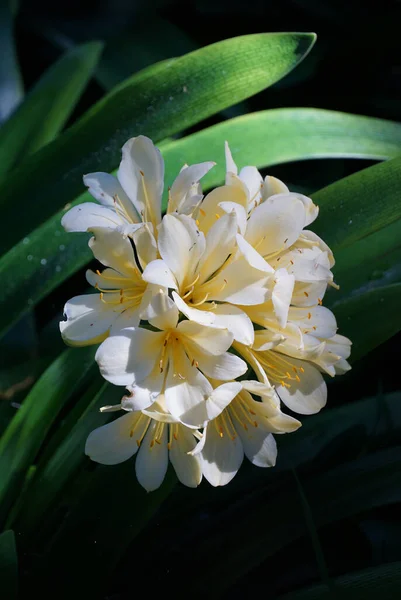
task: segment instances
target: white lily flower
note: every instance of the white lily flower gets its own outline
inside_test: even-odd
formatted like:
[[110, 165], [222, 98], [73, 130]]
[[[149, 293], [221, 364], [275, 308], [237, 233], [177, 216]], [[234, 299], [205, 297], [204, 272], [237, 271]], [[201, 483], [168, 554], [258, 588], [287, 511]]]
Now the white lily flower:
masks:
[[199, 457], [190, 454], [195, 447], [197, 441], [194, 435], [200, 434], [194, 430], [186, 427], [175, 420], [162, 409], [152, 412], [129, 412], [113, 421], [91, 432], [86, 441], [85, 452], [93, 461], [107, 465], [115, 465], [130, 459], [138, 452], [135, 465], [136, 475], [139, 482], [148, 492], [157, 489], [162, 483], [166, 474], [169, 460], [172, 464], [179, 480], [188, 487], [197, 487], [202, 479], [202, 473]]
[[[116, 177], [110, 174], [99, 172], [85, 175], [83, 179], [90, 193], [100, 204], [90, 202], [75, 206], [63, 216], [62, 225], [68, 231], [86, 231], [94, 227], [117, 229], [128, 235], [144, 223], [157, 235], [156, 229], [161, 220], [161, 204], [164, 185], [164, 162], [160, 152], [150, 139], [141, 135], [127, 140], [122, 149], [122, 158]], [[195, 196], [197, 202], [202, 196], [197, 197], [200, 191], [197, 186], [199, 181], [216, 163], [207, 162], [182, 169], [172, 186], [170, 193], [170, 210], [179, 210], [191, 204], [191, 200]]]
[[302, 308], [290, 307], [288, 317], [288, 321], [285, 327], [280, 327], [274, 317], [273, 308], [265, 305], [262, 311], [252, 317], [266, 328], [256, 332], [252, 349], [235, 343], [235, 348], [253, 368], [260, 382], [274, 386], [279, 397], [288, 408], [300, 414], [312, 414], [318, 412], [325, 406], [327, 399], [327, 387], [320, 370], [332, 376], [339, 372], [346, 372], [350, 368], [346, 360], [350, 353], [351, 342], [346, 338], [336, 334], [337, 326], [334, 316], [329, 309], [318, 305], [312, 308]]
[[302, 306], [310, 306], [322, 300], [328, 284], [336, 287], [330, 270], [334, 263], [332, 253], [326, 244], [312, 232], [303, 229], [317, 217], [318, 209], [309, 198], [301, 194], [290, 192], [282, 182], [272, 177], [266, 177], [264, 182], [256, 167], [245, 167], [239, 173], [226, 143], [226, 157], [227, 169], [226, 184], [208, 194], [194, 212], [201, 231], [207, 234], [216, 217], [220, 218], [226, 213], [236, 213], [239, 232], [250, 249], [274, 270], [286, 269], [293, 278], [284, 280], [282, 275], [276, 294], [281, 296], [280, 301], [275, 305], [276, 315], [281, 325], [285, 326], [287, 312], [290, 304]]
[[[247, 365], [241, 358], [227, 351], [232, 344], [233, 336], [228, 330], [206, 327], [190, 321], [178, 322], [178, 310], [175, 305], [168, 297], [161, 294], [155, 297], [155, 304], [161, 303], [165, 305], [164, 312], [157, 310], [158, 317], [149, 321], [160, 331], [150, 331], [142, 328], [128, 327], [106, 339], [97, 351], [96, 358], [104, 378], [114, 384], [128, 387], [132, 396], [125, 402], [124, 407], [133, 410], [141, 410], [151, 406], [163, 393], [167, 410], [178, 421], [191, 427], [201, 427], [209, 420], [215, 418], [236, 395], [242, 384], [231, 381], [247, 372]], [[209, 381], [208, 377], [230, 382], [219, 385], [215, 390]]]
[[[220, 415], [205, 427], [202, 438], [192, 454], [201, 458], [202, 470], [205, 477], [213, 486], [222, 486], [230, 482], [240, 468], [244, 455], [255, 465], [261, 467], [270, 467], [275, 465], [277, 454], [277, 448], [273, 433], [285, 433], [294, 431], [300, 427], [301, 423], [295, 419], [281, 412], [273, 390], [270, 386], [262, 384], [256, 381], [241, 381], [242, 389]], [[252, 397], [251, 393], [255, 394], [260, 397], [261, 401], [257, 401]]]
[[145, 227], [133, 234], [132, 243], [115, 230], [102, 228], [92, 228], [93, 237], [89, 240], [89, 245], [95, 257], [107, 268], [101, 272], [86, 271], [87, 280], [100, 293], [77, 296], [68, 301], [64, 308], [65, 321], [60, 322], [60, 331], [65, 342], [70, 345], [81, 346], [98, 343], [104, 340], [112, 330], [116, 331], [129, 325], [138, 325], [142, 317], [146, 315], [154, 294], [160, 292], [160, 286], [149, 285], [142, 278], [141, 272], [149, 262], [155, 259], [157, 250], [152, 234]]
[[198, 229], [197, 224], [191, 217], [184, 215], [165, 215], [159, 228], [158, 246], [161, 257], [148, 265], [143, 274], [143, 279], [150, 283], [166, 287], [175, 290], [172, 295], [179, 310], [189, 319], [203, 325], [230, 330], [236, 340], [246, 344], [251, 344], [253, 340], [253, 326], [248, 316], [237, 305], [260, 304], [270, 295], [268, 283], [272, 276], [273, 270], [249, 245], [237, 232], [237, 218], [233, 211], [216, 220], [206, 235]]

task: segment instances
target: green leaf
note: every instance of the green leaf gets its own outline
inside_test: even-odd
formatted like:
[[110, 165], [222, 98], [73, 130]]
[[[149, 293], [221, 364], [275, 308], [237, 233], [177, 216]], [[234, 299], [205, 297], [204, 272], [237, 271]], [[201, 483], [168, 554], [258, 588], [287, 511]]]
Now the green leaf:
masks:
[[18, 562], [16, 545], [14, 532], [10, 530], [6, 530], [0, 536], [0, 577], [2, 598], [9, 600], [17, 600], [18, 576]]
[[1, 250], [5, 250], [53, 213], [54, 209], [72, 201], [82, 188], [82, 174], [100, 168], [110, 172], [119, 162], [121, 145], [132, 135], [146, 134], [156, 142], [198, 122], [215, 113], [258, 92], [272, 84], [294, 68], [310, 49], [315, 39], [314, 34], [255, 34], [222, 41], [181, 57], [152, 76], [138, 82], [134, 76], [91, 108], [82, 119], [56, 140], [26, 161], [2, 186], [0, 200], [2, 208], [17, 204], [25, 209], [19, 211], [17, 221], [14, 211], [4, 211]]
[[341, 333], [350, 338], [353, 343], [351, 358], [352, 362], [362, 357], [401, 330], [401, 283], [397, 283], [360, 294], [355, 297], [346, 298], [332, 305]]
[[293, 161], [322, 158], [361, 158], [378, 160], [392, 158], [401, 153], [401, 124], [395, 122], [327, 110], [304, 108], [282, 108], [252, 113], [213, 126], [166, 145], [164, 153], [167, 162], [168, 172], [167, 184], [171, 185], [176, 174], [183, 164], [214, 160], [217, 164], [202, 181], [209, 187], [223, 183], [225, 175], [224, 142], [228, 141], [234, 158], [239, 166], [253, 165], [261, 168]]
[[345, 248], [401, 218], [401, 157], [387, 162], [375, 165], [332, 184], [312, 195], [313, 200], [317, 203], [320, 208], [319, 216], [313, 229], [327, 242], [335, 253], [341, 248]]
[[[70, 412], [56, 433], [47, 445], [39, 463], [34, 478], [22, 498], [17, 511], [13, 511], [12, 520], [7, 522], [16, 524], [16, 528], [26, 536], [36, 528], [40, 528], [41, 531], [36, 531], [35, 536], [43, 534], [42, 530], [47, 516], [55, 508], [54, 504], [63, 493], [64, 486], [76, 473], [81, 465], [88, 460], [84, 453], [86, 439], [91, 431], [104, 424], [110, 419], [110, 414], [98, 411], [102, 406], [117, 404], [121, 398], [121, 388], [106, 383], [99, 377], [95, 382], [89, 387], [79, 402]], [[46, 523], [48, 529], [48, 516]]]
[[101, 42], [90, 42], [65, 53], [40, 79], [16, 111], [0, 130], [0, 176], [2, 176], [23, 158], [37, 150], [54, 139], [63, 127], [71, 114], [90, 78], [98, 60], [102, 47]]
[[7, 119], [21, 101], [23, 96], [23, 84], [16, 54], [13, 31], [13, 7], [11, 1], [3, 0], [0, 4], [0, 53], [1, 57], [0, 66], [0, 123]]
[[[224, 140], [228, 139], [240, 165], [254, 164], [263, 167], [284, 161], [321, 156], [390, 157], [397, 153], [401, 145], [400, 125], [380, 120], [315, 109], [279, 109], [236, 118], [179, 140], [160, 145], [166, 162], [166, 185], [171, 184], [184, 163], [193, 163], [211, 159], [219, 163], [209, 174], [209, 185], [222, 183], [224, 179]], [[0, 261], [0, 278], [3, 283], [3, 292], [0, 308], [0, 330], [5, 330], [32, 306], [58, 285], [90, 260], [91, 255], [86, 242], [88, 236], [84, 234], [65, 234], [60, 225], [62, 210], [13, 248]], [[139, 76], [147, 78], [164, 66], [155, 65]], [[338, 182], [340, 196], [348, 202], [347, 187]], [[89, 194], [83, 193], [75, 203], [93, 200]], [[384, 188], [390, 185], [386, 180], [386, 168], [380, 181]], [[265, 131], [269, 131], [271, 143], [265, 143]], [[337, 188], [333, 188], [333, 202], [337, 202]], [[342, 284], [342, 276], [338, 275], [339, 283]], [[364, 192], [362, 186], [358, 198]], [[309, 144], [310, 137], [314, 142]]]
[[378, 596], [382, 600], [392, 600], [398, 596], [401, 585], [401, 562], [394, 562], [356, 572], [346, 574], [335, 578], [334, 582], [335, 595], [323, 585], [315, 585], [308, 588], [295, 591], [278, 597], [278, 600], [332, 600], [335, 598], [358, 600], [377, 600]]
[[0, 519], [4, 519], [9, 506], [12, 502], [30, 465], [34, 463], [37, 453], [51, 426], [62, 408], [85, 380], [91, 370], [95, 369], [93, 359], [95, 350], [91, 347], [79, 349], [70, 349], [66, 351], [52, 363], [34, 386], [7, 428], [0, 441], [0, 477], [2, 484], [0, 490]]
[[401, 218], [389, 225], [349, 246], [339, 249], [335, 254], [336, 263], [334, 269], [335, 280], [340, 286], [340, 290], [329, 295], [331, 305], [333, 306], [346, 297], [355, 297], [366, 292], [394, 283], [401, 283]]

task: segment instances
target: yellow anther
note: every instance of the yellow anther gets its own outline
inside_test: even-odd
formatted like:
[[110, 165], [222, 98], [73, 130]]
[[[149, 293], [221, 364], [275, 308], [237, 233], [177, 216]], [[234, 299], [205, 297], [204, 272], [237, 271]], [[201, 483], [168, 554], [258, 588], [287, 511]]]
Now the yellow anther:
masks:
[[305, 291], [304, 290], [304, 295], [307, 297], [309, 297], [309, 294]]
[[204, 217], [206, 216], [206, 212], [201, 208], [199, 208], [199, 210], [200, 214]]
[[307, 316], [309, 320], [310, 319], [311, 319], [312, 316], [310, 312], [309, 311]]
[[220, 219], [221, 215], [220, 215], [217, 213], [215, 213], [215, 215], [216, 219]]

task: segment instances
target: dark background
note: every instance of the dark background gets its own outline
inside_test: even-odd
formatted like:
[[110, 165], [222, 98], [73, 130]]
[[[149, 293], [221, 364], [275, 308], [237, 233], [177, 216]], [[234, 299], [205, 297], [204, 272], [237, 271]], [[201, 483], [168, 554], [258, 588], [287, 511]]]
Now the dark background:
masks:
[[[15, 29], [16, 43], [25, 86], [27, 90], [65, 49], [88, 40], [104, 40], [105, 48], [100, 66], [74, 112], [71, 123], [116, 83], [136, 71], [159, 60], [179, 55], [216, 41], [248, 33], [286, 31], [315, 31], [318, 36], [317, 42], [306, 60], [292, 73], [271, 88], [197, 126], [194, 130], [243, 113], [285, 106], [319, 107], [401, 121], [401, 45], [400, 40], [401, 2], [393, 0], [377, 2], [337, 0], [238, 0], [134, 1], [112, 0], [96, 1], [61, 0], [57, 2], [21, 1]], [[107, 597], [114, 600], [138, 597], [140, 584], [145, 587], [145, 595], [152, 597], [213, 595], [213, 581], [204, 581], [203, 569], [222, 560], [227, 532], [238, 546], [239, 555], [250, 539], [232, 538], [232, 532], [244, 513], [250, 520], [250, 528], [258, 529], [260, 522], [250, 518], [254, 507], [270, 501], [273, 493], [285, 498], [298, 493], [293, 475], [278, 472], [273, 491], [263, 480], [264, 474], [247, 464], [228, 489], [212, 490], [205, 481], [197, 492], [177, 486], [160, 513], [154, 517], [120, 562], [110, 583]], [[319, 540], [330, 577], [401, 559], [401, 517], [399, 504], [381, 507], [319, 527]], [[321, 576], [311, 538], [305, 525], [301, 536], [237, 581], [222, 597], [239, 598], [259, 594], [268, 599], [319, 581]], [[329, 387], [329, 402], [336, 406], [368, 396], [400, 390], [399, 340], [393, 338], [355, 366], [352, 372]], [[355, 160], [324, 160], [274, 167], [268, 171], [298, 188], [311, 192], [373, 163]], [[35, 313], [37, 328], [44, 329], [58, 317], [65, 299], [83, 291], [83, 275], [79, 273], [38, 305]], [[313, 482], [314, 473], [357, 455], [360, 450], [356, 434], [355, 447], [340, 440], [321, 457], [309, 464], [300, 475]], [[304, 523], [304, 514], [288, 514], [289, 523]], [[53, 582], [59, 587], [68, 570], [66, 566]], [[247, 479], [258, 488], [243, 490]], [[61, 342], [56, 335], [51, 342], [60, 350]], [[266, 513], [266, 523], [275, 517]], [[75, 543], [79, 543], [80, 532], [76, 532]]]

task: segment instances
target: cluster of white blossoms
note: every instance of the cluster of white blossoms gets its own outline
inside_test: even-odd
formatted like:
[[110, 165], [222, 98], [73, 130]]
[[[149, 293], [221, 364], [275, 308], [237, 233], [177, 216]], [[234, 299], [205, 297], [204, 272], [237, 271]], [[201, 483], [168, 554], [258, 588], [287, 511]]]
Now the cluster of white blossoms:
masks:
[[102, 172], [84, 176], [84, 182], [97, 202], [77, 205], [65, 214], [61, 223], [67, 231], [91, 231], [89, 246], [104, 270], [87, 271], [87, 279], [96, 292], [76, 297], [65, 304], [65, 320], [59, 324], [63, 338], [70, 345], [100, 344], [95, 357], [102, 375], [108, 381], [127, 390], [118, 406], [103, 407], [107, 411], [125, 411], [123, 415], [89, 434], [85, 452], [92, 460], [109, 465], [120, 463], [136, 455], [136, 476], [148, 492], [161, 486], [170, 460], [181, 483], [195, 488], [204, 476], [213, 486], [226, 485], [237, 472], [245, 456], [257, 467], [275, 466], [277, 451], [274, 435], [295, 431], [302, 423], [282, 410], [286, 406], [295, 414], [316, 414], [326, 403], [327, 391], [322, 372], [332, 376], [349, 370], [350, 340], [338, 334], [334, 314], [321, 304], [328, 285], [335, 286], [331, 269], [335, 261], [329, 248], [318, 236], [305, 228], [317, 218], [318, 210], [310, 198], [291, 191], [275, 177], [263, 178], [254, 166], [239, 171], [226, 144], [226, 184], [203, 196], [199, 181], [215, 164], [208, 162], [183, 167], [169, 190], [167, 212], [162, 216], [161, 204], [164, 185], [164, 163], [160, 153], [149, 138], [140, 135], [124, 144], [117, 177]]

